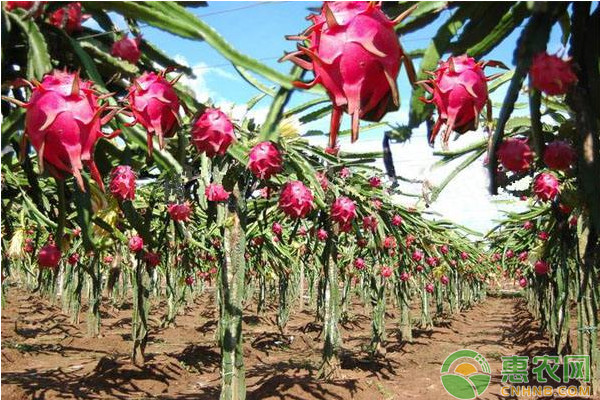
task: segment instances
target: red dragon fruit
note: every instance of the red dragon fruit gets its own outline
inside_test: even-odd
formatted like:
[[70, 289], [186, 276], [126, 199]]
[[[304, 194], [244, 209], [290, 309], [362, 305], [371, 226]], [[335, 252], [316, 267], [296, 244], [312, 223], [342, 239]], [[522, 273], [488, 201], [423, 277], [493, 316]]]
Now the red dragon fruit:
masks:
[[114, 197], [122, 201], [129, 200], [134, 200], [136, 188], [136, 176], [131, 166], [121, 165], [114, 168], [111, 173], [111, 179], [109, 188]]
[[400, 278], [401, 281], [404, 282], [408, 281], [410, 279], [410, 275], [405, 271], [401, 273], [399, 278]]
[[117, 41], [113, 43], [111, 50], [111, 55], [115, 56], [127, 61], [132, 64], [137, 64], [141, 56], [141, 51], [139, 47], [141, 42], [141, 37], [131, 38], [126, 35], [124, 37]]
[[530, 230], [534, 228], [534, 224], [533, 222], [528, 220], [523, 223], [523, 228], [526, 230]]
[[272, 225], [271, 229], [274, 235], [275, 234], [277, 236], [281, 236], [283, 231], [282, 225], [276, 222], [275, 221]]
[[[100, 118], [104, 107], [100, 105], [90, 81], [80, 79], [77, 74], [55, 71], [45, 76], [41, 83], [35, 83], [29, 102], [26, 104], [25, 131], [33, 146], [38, 153], [41, 170], [45, 163], [50, 165], [52, 174], [58, 177], [68, 174], [74, 175], [81, 189], [85, 190], [81, 173], [82, 165], [87, 165], [91, 173], [92, 178], [98, 182], [99, 186], [103, 189], [103, 183], [93, 157], [94, 148], [97, 141], [104, 137], [100, 126], [111, 118], [112, 114]], [[119, 130], [112, 135], [105, 138], [117, 135]]]
[[356, 216], [356, 206], [354, 202], [350, 198], [343, 196], [339, 196], [333, 203], [331, 207], [330, 215], [332, 220], [337, 223], [342, 227], [349, 227]]
[[143, 248], [144, 244], [143, 240], [140, 236], [136, 235], [134, 235], [129, 239], [128, 246], [130, 251], [135, 252], [140, 252]]
[[396, 215], [393, 216], [391, 221], [392, 225], [397, 227], [402, 225], [403, 220], [401, 216], [396, 214]]
[[440, 247], [440, 251], [443, 255], [447, 255], [449, 252], [449, 246], [445, 244]]
[[111, 255], [107, 255], [103, 257], [103, 262], [106, 264], [110, 264], [114, 261], [114, 257]]
[[549, 264], [547, 262], [540, 260], [539, 260], [535, 262], [534, 267], [535, 273], [539, 275], [545, 275], [549, 272], [550, 268]]
[[444, 276], [441, 276], [440, 281], [442, 284], [443, 285], [447, 285], [449, 283], [449, 279], [446, 275], [442, 275]]
[[205, 189], [205, 195], [208, 201], [218, 202], [225, 201], [229, 199], [230, 192], [227, 192], [221, 184], [209, 184]]
[[218, 109], [206, 109], [202, 115], [195, 121], [191, 131], [192, 141], [199, 152], [204, 153], [211, 158], [217, 155], [224, 155], [227, 150], [235, 138], [234, 127], [228, 116]]
[[328, 239], [328, 235], [327, 231], [323, 229], [319, 229], [317, 233], [317, 236], [318, 240], [323, 242], [327, 240]]
[[361, 270], [365, 268], [366, 263], [365, 263], [364, 259], [360, 258], [356, 258], [354, 261], [354, 267], [359, 270]]
[[36, 18], [42, 15], [44, 9], [44, 5], [48, 2], [46, 1], [6, 1], [5, 8], [7, 11], [11, 11], [15, 9], [21, 9], [26, 10]]
[[573, 83], [577, 82], [577, 77], [573, 71], [570, 61], [566, 61], [555, 55], [550, 55], [544, 52], [537, 54], [534, 58], [529, 72], [531, 76], [533, 87], [547, 94], [552, 96], [565, 94]]
[[519, 261], [522, 262], [526, 262], [528, 259], [529, 255], [527, 251], [522, 251], [518, 256]]
[[420, 273], [421, 273], [425, 270], [424, 269], [423, 265], [420, 264], [416, 266], [416, 271]]
[[149, 155], [152, 155], [153, 147], [152, 139], [153, 135], [158, 136], [159, 145], [161, 149], [164, 148], [164, 138], [173, 137], [179, 125], [178, 116], [180, 105], [179, 99], [173, 87], [176, 80], [168, 81], [165, 76], [165, 71], [158, 74], [151, 72], [146, 72], [139, 77], [135, 79], [129, 90], [129, 105], [135, 119], [134, 123], [139, 123], [147, 130], [147, 143]]
[[311, 212], [314, 206], [313, 201], [314, 201], [314, 197], [310, 189], [305, 186], [301, 181], [292, 181], [285, 184], [279, 198], [279, 208], [288, 216], [295, 219], [304, 218]]
[[82, 14], [82, 7], [80, 2], [72, 2], [50, 14], [49, 20], [50, 24], [58, 28], [63, 29], [70, 34], [82, 31], [82, 23], [90, 16]]
[[526, 278], [524, 277], [520, 277], [518, 281], [520, 287], [522, 288], [526, 288], [528, 286], [528, 282]]
[[567, 171], [575, 162], [576, 158], [576, 153], [569, 143], [565, 141], [556, 140], [548, 144], [545, 149], [543, 159], [545, 164], [551, 169]]
[[368, 216], [363, 217], [363, 228], [365, 231], [369, 231], [374, 232], [376, 231], [378, 225], [378, 221], [376, 217], [372, 215], [368, 215]]
[[53, 269], [57, 267], [60, 261], [61, 257], [61, 252], [59, 248], [53, 243], [49, 243], [41, 248], [38, 254], [38, 263], [41, 268], [48, 268]]
[[358, 140], [359, 120], [378, 121], [390, 110], [398, 109], [399, 102], [396, 81], [402, 60], [409, 61], [404, 54], [393, 27], [409, 13], [404, 13], [395, 21], [390, 20], [381, 10], [381, 4], [374, 2], [327, 2], [323, 4], [320, 14], [307, 17], [313, 24], [303, 35], [289, 38], [309, 41], [308, 47], [298, 45], [298, 51], [288, 54], [281, 59], [292, 61], [301, 67], [314, 72], [315, 78], [311, 83], [295, 82], [296, 86], [303, 88], [309, 88], [317, 84], [323, 84], [333, 104], [329, 146], [335, 149], [342, 113], [346, 112], [352, 116], [352, 142]]
[[268, 179], [272, 176], [282, 171], [283, 165], [283, 161], [280, 153], [275, 144], [269, 141], [265, 141], [258, 144], [252, 148], [249, 154], [248, 168], [258, 179]]
[[147, 262], [149, 266], [153, 268], [159, 265], [161, 261], [161, 258], [159, 254], [153, 252], [147, 251], [144, 255], [143, 259]]
[[351, 173], [349, 168], [347, 167], [343, 167], [339, 172], [339, 176], [343, 179], [350, 177]]
[[430, 267], [434, 267], [438, 265], [439, 265], [439, 259], [436, 257], [431, 256], [426, 258], [426, 262]]
[[357, 240], [357, 246], [361, 248], [363, 248], [367, 247], [368, 243], [368, 240], [366, 238], [362, 237]]
[[513, 138], [509, 138], [501, 143], [497, 151], [498, 157], [502, 165], [508, 170], [514, 172], [525, 172], [529, 169], [533, 160], [533, 153], [527, 143], [527, 140]]
[[192, 210], [189, 202], [185, 201], [184, 203], [178, 204], [174, 203], [168, 205], [167, 209], [170, 216], [174, 221], [188, 221], [190, 215]]
[[72, 253], [68, 258], [67, 262], [68, 260], [69, 265], [73, 266], [77, 264], [79, 261], [79, 254], [75, 253]]
[[505, 258], [508, 259], [512, 259], [514, 256], [514, 251], [512, 249], [508, 249], [505, 254]]
[[387, 266], [382, 266], [380, 273], [383, 278], [388, 278], [392, 276], [393, 272], [392, 268], [391, 268]]
[[425, 286], [425, 291], [430, 294], [434, 292], [434, 285], [431, 283], [427, 283]]
[[386, 236], [388, 237], [385, 237], [383, 245], [384, 245], [384, 248], [389, 249], [395, 248], [396, 246], [396, 241], [395, 237], [391, 236]]
[[464, 252], [461, 252], [460, 256], [462, 260], [467, 260], [469, 258], [469, 254], [468, 253], [463, 251]]
[[559, 193], [559, 181], [553, 174], [549, 173], [540, 173], [534, 180], [533, 188], [535, 193], [540, 200], [545, 201], [554, 200]]
[[548, 232], [544, 231], [540, 231], [538, 234], [538, 238], [543, 241], [547, 241], [549, 239], [549, 235]]
[[426, 82], [422, 83], [423, 87], [433, 96], [429, 99], [421, 99], [422, 101], [435, 104], [438, 112], [438, 118], [430, 134], [429, 141], [433, 143], [442, 125], [446, 124], [446, 129], [442, 135], [443, 143], [447, 144], [451, 132], [463, 133], [477, 128], [479, 114], [488, 100], [487, 79], [483, 71], [486, 62], [477, 62], [472, 58], [465, 55], [449, 57], [447, 61], [440, 62], [438, 68], [433, 74], [433, 78]]
[[191, 286], [194, 284], [195, 280], [193, 276], [190, 275], [185, 277], [185, 281], [186, 285]]
[[415, 250], [412, 254], [412, 260], [416, 262], [420, 262], [423, 258], [424, 256], [423, 252], [419, 251], [420, 250]]
[[369, 178], [369, 185], [373, 188], [377, 188], [381, 187], [381, 180], [380, 178], [376, 176], [373, 176]]

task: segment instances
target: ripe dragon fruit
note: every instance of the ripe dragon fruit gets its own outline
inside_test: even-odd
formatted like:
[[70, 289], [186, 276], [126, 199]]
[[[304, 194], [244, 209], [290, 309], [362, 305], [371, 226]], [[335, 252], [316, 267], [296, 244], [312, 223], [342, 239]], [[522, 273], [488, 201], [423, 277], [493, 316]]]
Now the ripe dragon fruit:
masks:
[[192, 210], [190, 205], [187, 201], [180, 204], [173, 203], [168, 205], [167, 209], [170, 216], [174, 221], [188, 221], [190, 215]]
[[421, 251], [417, 250], [415, 250], [412, 254], [412, 260], [416, 262], [420, 262], [423, 259], [424, 255]]
[[550, 236], [548, 232], [544, 231], [540, 231], [538, 234], [538, 238], [543, 241], [547, 241], [548, 240]]
[[402, 225], [403, 220], [401, 216], [396, 214], [396, 215], [393, 216], [391, 221], [392, 225], [397, 227]]
[[153, 135], [158, 135], [159, 147], [164, 149], [164, 138], [173, 137], [179, 125], [178, 116], [180, 105], [179, 99], [173, 87], [177, 78], [172, 81], [167, 81], [164, 71], [158, 74], [151, 72], [146, 72], [139, 77], [135, 79], [129, 90], [128, 99], [129, 103], [129, 107], [134, 116], [134, 120], [133, 124], [139, 123], [147, 130], [147, 140], [148, 154], [152, 157], [153, 149], [152, 139]]
[[343, 196], [339, 196], [333, 203], [331, 207], [330, 214], [332, 221], [338, 223], [340, 227], [350, 227], [353, 221], [356, 216], [356, 206], [354, 202], [350, 198]]
[[114, 168], [111, 173], [111, 179], [109, 187], [111, 193], [118, 199], [122, 201], [129, 200], [134, 200], [136, 188], [136, 176], [131, 166], [121, 165]]
[[281, 236], [283, 231], [282, 225], [276, 222], [275, 221], [272, 225], [271, 229], [274, 235], [275, 234], [277, 236]]
[[392, 276], [393, 272], [392, 268], [391, 268], [387, 266], [382, 266], [380, 273], [383, 278], [388, 278]]
[[110, 255], [107, 255], [103, 257], [103, 263], [107, 264], [111, 264], [114, 260], [114, 257]]
[[467, 252], [463, 251], [464, 252], [461, 252], [460, 256], [462, 260], [467, 260], [469, 258], [469, 254]]
[[186, 276], [184, 282], [185, 280], [186, 285], [191, 286], [194, 284], [195, 280], [193, 276]]
[[445, 244], [440, 247], [440, 251], [443, 255], [447, 255], [449, 252], [449, 246]]
[[527, 140], [513, 138], [509, 138], [501, 143], [497, 152], [498, 157], [502, 165], [508, 170], [514, 172], [524, 172], [530, 169], [531, 164], [533, 161], [533, 153], [527, 143]]
[[295, 86], [306, 89], [320, 83], [324, 86], [333, 104], [333, 110], [331, 118], [329, 148], [336, 148], [341, 117], [344, 111], [352, 116], [352, 143], [358, 139], [359, 120], [378, 121], [389, 111], [397, 109], [399, 105], [398, 91], [396, 82], [402, 59], [406, 63], [412, 80], [414, 73], [410, 61], [403, 52], [393, 26], [408, 15], [412, 9], [392, 21], [382, 12], [380, 4], [375, 2], [327, 2], [323, 4], [320, 14], [307, 17], [314, 24], [302, 35], [288, 38], [309, 41], [309, 47], [298, 45], [298, 51], [285, 55], [281, 60], [290, 60], [303, 68], [314, 72], [315, 78], [311, 83], [295, 82]]
[[152, 252], [149, 251], [144, 254], [143, 259], [147, 262], [149, 266], [153, 268], [159, 265], [161, 261], [161, 258], [159, 254]]
[[22, 105], [26, 108], [25, 131], [27, 136], [38, 153], [40, 169], [44, 168], [45, 163], [49, 165], [51, 173], [60, 178], [65, 174], [70, 174], [75, 177], [80, 188], [85, 191], [81, 170], [85, 164], [89, 168], [92, 178], [104, 189], [102, 180], [93, 158], [94, 147], [97, 141], [104, 137], [108, 139], [117, 135], [120, 131], [115, 131], [111, 136], [105, 136], [101, 130], [101, 126], [113, 117], [111, 112], [102, 119], [101, 114], [106, 108], [100, 105], [90, 81], [80, 79], [77, 74], [55, 71], [51, 74], [44, 76], [41, 83], [35, 82], [29, 102]]
[[369, 231], [374, 232], [376, 231], [378, 225], [378, 221], [376, 217], [372, 215], [367, 216], [363, 217], [363, 228], [365, 231]]
[[228, 200], [231, 192], [227, 192], [221, 184], [209, 184], [205, 189], [205, 195], [208, 201], [219, 202]]
[[449, 57], [447, 61], [441, 61], [431, 80], [421, 83], [425, 90], [433, 96], [429, 99], [421, 98], [426, 103], [432, 103], [437, 107], [438, 118], [429, 136], [430, 143], [433, 143], [442, 125], [446, 124], [446, 129], [442, 135], [443, 144], [446, 145], [452, 131], [462, 134], [466, 132], [477, 128], [479, 114], [488, 100], [487, 79], [483, 71], [488, 62], [477, 62], [472, 58], [465, 55]]
[[431, 283], [427, 283], [425, 286], [425, 291], [430, 294], [434, 292], [434, 285]]
[[248, 169], [259, 179], [268, 179], [272, 176], [282, 171], [283, 167], [283, 161], [280, 153], [275, 144], [269, 141], [265, 141], [260, 143], [253, 147], [249, 153]]
[[129, 250], [133, 252], [140, 252], [143, 248], [144, 244], [143, 240], [140, 236], [136, 235], [130, 238], [128, 244]]
[[319, 229], [317, 233], [317, 237], [319, 241], [323, 241], [323, 242], [327, 240], [329, 235], [328, 235], [327, 231], [323, 229]]
[[381, 180], [380, 178], [376, 176], [373, 176], [369, 178], [369, 185], [373, 188], [377, 188], [381, 187]]
[[44, 5], [48, 2], [46, 1], [5, 1], [5, 8], [7, 11], [11, 11], [15, 9], [22, 9], [28, 11], [28, 15], [32, 15], [36, 18], [42, 15], [44, 10]]
[[68, 260], [69, 265], [73, 266], [77, 264], [79, 261], [79, 254], [75, 253], [72, 253], [68, 258], [67, 262]]
[[311, 212], [314, 206], [313, 203], [314, 197], [310, 189], [305, 186], [301, 181], [292, 181], [285, 184], [279, 198], [279, 208], [288, 216], [295, 219], [304, 218]]
[[547, 262], [540, 260], [539, 260], [535, 262], [534, 267], [535, 273], [538, 275], [545, 275], [549, 272], [550, 268], [549, 264]]
[[399, 277], [402, 282], [405, 282], [409, 280], [410, 279], [410, 275], [406, 272], [402, 272]]
[[424, 271], [424, 267], [420, 264], [416, 266], [416, 270], [417, 272], [422, 273]]
[[534, 224], [533, 222], [528, 220], [523, 223], [523, 229], [528, 230], [530, 230], [534, 228]]
[[211, 158], [217, 155], [223, 155], [227, 150], [235, 138], [234, 127], [232, 123], [226, 114], [217, 109], [206, 109], [202, 115], [194, 122], [191, 133], [192, 141], [199, 152], [204, 153]]
[[61, 250], [53, 243], [49, 243], [41, 248], [38, 254], [38, 263], [41, 268], [48, 268], [53, 269], [57, 267], [60, 261], [61, 257]]
[[449, 283], [449, 279], [446, 275], [442, 275], [444, 276], [441, 276], [440, 281], [442, 285], [447, 285]]
[[361, 248], [363, 248], [367, 247], [368, 243], [368, 240], [366, 238], [362, 237], [357, 240], [357, 246]]
[[512, 259], [514, 256], [514, 251], [512, 249], [508, 249], [505, 254], [505, 258], [508, 259]]
[[526, 262], [528, 259], [529, 255], [527, 251], [522, 251], [518, 256], [518, 260], [521, 262]]
[[385, 237], [383, 245], [384, 245], [384, 248], [389, 249], [395, 248], [396, 246], [396, 241], [395, 237], [391, 236], [386, 236], [388, 237]]
[[436, 257], [431, 256], [426, 258], [426, 262], [430, 267], [434, 267], [438, 265], [439, 265], [439, 259]]
[[544, 163], [551, 169], [567, 171], [575, 162], [577, 157], [575, 151], [568, 142], [557, 140], [547, 144], [543, 157]]
[[522, 277], [518, 279], [518, 282], [520, 287], [522, 288], [526, 288], [528, 286], [528, 282], [526, 278]]
[[111, 51], [111, 55], [115, 56], [127, 61], [132, 64], [137, 64], [141, 56], [141, 52], [140, 48], [141, 38], [139, 37], [134, 38], [130, 38], [125, 35], [124, 37], [117, 41], [112, 44]]
[[361, 270], [365, 268], [366, 263], [365, 263], [364, 259], [360, 258], [356, 258], [354, 261], [354, 267], [359, 270]]
[[350, 169], [347, 167], [343, 167], [339, 172], [339, 176], [343, 179], [350, 177], [351, 173]]
[[550, 55], [544, 52], [540, 52], [534, 57], [529, 72], [532, 79], [532, 86], [548, 95], [552, 96], [565, 94], [573, 83], [577, 82], [577, 77], [573, 71], [570, 61], [566, 61], [555, 55]]
[[545, 201], [554, 200], [559, 193], [559, 181], [553, 174], [549, 173], [541, 173], [534, 179], [533, 188], [536, 195], [540, 200]]
[[82, 14], [82, 7], [80, 2], [70, 2], [70, 3], [52, 13], [49, 18], [49, 23], [58, 28], [63, 29], [70, 34], [82, 31], [82, 23], [90, 16]]

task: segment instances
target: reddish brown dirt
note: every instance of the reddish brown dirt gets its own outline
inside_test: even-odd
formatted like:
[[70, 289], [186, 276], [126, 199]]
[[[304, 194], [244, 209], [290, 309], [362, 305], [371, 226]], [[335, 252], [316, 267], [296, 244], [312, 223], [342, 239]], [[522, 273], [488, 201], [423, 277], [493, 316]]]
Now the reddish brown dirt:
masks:
[[[486, 356], [495, 376], [483, 399], [499, 399], [500, 356], [517, 354], [543, 354], [546, 349], [546, 340], [536, 333], [536, 327], [521, 300], [512, 298], [489, 298], [483, 303], [441, 324], [429, 332], [416, 332], [414, 343], [399, 342], [396, 335], [398, 317], [391, 311], [387, 317], [388, 338], [386, 359], [371, 361], [364, 351], [370, 340], [370, 319], [358, 305], [353, 310], [353, 321], [341, 327], [343, 342], [340, 378], [331, 383], [324, 383], [314, 378], [319, 366], [321, 343], [313, 312], [294, 312], [288, 325], [287, 339], [278, 333], [273, 309], [264, 316], [256, 316], [253, 306], [245, 311], [244, 325], [248, 399], [451, 399], [441, 385], [439, 374], [441, 363], [450, 353], [462, 348], [471, 348]], [[206, 295], [187, 307], [177, 319], [175, 327], [160, 329], [155, 319], [147, 352], [149, 360], [143, 369], [129, 363], [131, 310], [103, 309], [102, 338], [87, 338], [85, 322], [73, 326], [60, 309], [37, 296], [10, 289], [6, 297], [6, 306], [2, 311], [2, 399], [141, 399], [150, 398], [173, 399], [216, 399], [219, 393], [219, 350], [215, 343], [216, 312], [212, 296]]]

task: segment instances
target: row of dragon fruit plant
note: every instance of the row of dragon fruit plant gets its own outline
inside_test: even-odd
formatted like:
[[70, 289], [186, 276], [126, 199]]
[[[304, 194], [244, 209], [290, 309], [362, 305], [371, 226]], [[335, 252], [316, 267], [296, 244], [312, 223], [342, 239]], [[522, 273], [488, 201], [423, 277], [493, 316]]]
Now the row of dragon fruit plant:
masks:
[[[401, 310], [402, 337], [410, 339], [407, 302], [416, 287], [422, 294], [423, 323], [428, 323], [428, 292], [435, 292], [438, 313], [443, 310], [442, 297], [447, 296], [453, 311], [479, 297], [487, 258], [457, 233], [448, 240], [449, 225], [428, 223], [417, 213], [394, 205], [367, 163], [373, 155], [352, 155], [341, 152], [336, 144], [342, 112], [352, 115], [352, 139], [357, 140], [359, 120], [377, 121], [400, 103], [396, 82], [402, 61], [414, 83], [416, 74], [395, 33], [413, 31], [437, 18], [445, 6], [439, 3], [390, 6], [388, 12], [401, 15], [390, 21], [375, 3], [326, 3], [305, 34], [293, 37], [308, 44], [283, 57], [316, 74], [313, 83], [294, 82], [295, 86], [317, 92], [316, 83], [324, 86], [329, 96], [285, 112], [283, 108], [292, 91], [292, 80], [303, 74], [297, 67], [287, 77], [235, 51], [217, 34], [182, 7], [171, 3], [85, 3], [85, 8], [106, 32], [100, 33], [81, 27], [81, 5], [44, 5], [38, 1], [3, 14], [12, 34], [27, 41], [29, 53], [9, 53], [15, 57], [10, 99], [28, 110], [13, 109], [3, 125], [3, 134], [25, 158], [21, 166], [13, 159], [4, 176], [22, 207], [19, 217], [22, 237], [28, 216], [52, 231], [55, 243], [39, 249], [38, 260], [50, 267], [59, 261], [66, 226], [77, 216], [77, 243], [86, 254], [72, 253], [67, 261], [82, 268], [66, 268], [69, 297], [78, 312], [83, 268], [90, 277], [91, 333], [97, 333], [103, 273], [110, 284], [128, 281], [117, 267], [129, 264], [136, 312], [133, 359], [142, 358], [147, 338], [148, 299], [151, 287], [157, 295], [163, 278], [169, 303], [166, 323], [174, 318], [184, 285], [208, 276], [215, 259], [222, 316], [219, 334], [223, 357], [222, 398], [243, 398], [245, 394], [241, 338], [241, 304], [249, 292], [245, 279], [247, 272], [259, 282], [259, 307], [264, 304], [265, 277], [274, 272], [279, 275], [279, 325], [283, 331], [289, 310], [288, 282], [309, 277], [309, 288], [317, 287], [318, 311], [324, 322], [323, 377], [335, 376], [337, 365], [339, 303], [345, 312], [353, 274], [373, 301], [373, 353], [381, 353], [386, 286], [391, 286]], [[412, 92], [410, 128], [431, 117], [428, 102], [438, 109], [438, 122], [431, 127], [431, 141], [444, 124], [444, 143], [452, 131], [462, 133], [478, 127], [478, 116], [489, 101], [487, 92], [510, 80], [511, 84], [498, 121], [488, 120], [487, 129], [495, 128], [489, 157], [493, 183], [497, 184], [496, 152], [533, 55], [542, 52], [553, 23], [568, 12], [565, 5], [540, 9], [520, 4], [448, 6], [454, 10], [426, 50], [413, 52], [412, 57], [422, 57], [418, 79], [437, 64], [444, 52], [481, 57], [490, 51], [525, 18], [528, 32], [547, 32], [519, 42], [517, 69], [498, 75], [489, 89], [483, 66], [504, 66], [497, 62], [476, 62], [468, 56], [452, 57], [440, 65], [431, 79]], [[250, 119], [233, 126], [225, 114], [197, 103], [186, 89], [165, 73], [136, 76], [154, 62], [186, 71], [141, 38], [117, 40], [113, 24], [104, 10], [118, 11], [128, 18], [131, 31], [138, 34], [137, 19], [181, 36], [206, 40], [235, 64], [239, 72], [262, 92], [249, 106], [269, 95], [274, 103], [264, 124], [258, 128]], [[330, 144], [323, 152], [282, 129], [282, 118], [329, 101], [334, 103], [312, 114], [325, 115], [331, 110]], [[535, 57], [531, 71], [532, 85], [551, 96], [561, 95], [583, 81], [565, 60], [542, 53]], [[126, 164], [153, 182], [138, 186], [142, 196], [133, 195], [135, 173], [124, 165], [113, 169], [110, 179], [111, 198], [102, 194], [102, 177], [116, 164]], [[457, 172], [485, 152], [485, 142], [459, 152], [441, 151], [444, 161], [471, 154]], [[72, 108], [43, 117], [35, 110], [69, 101], [80, 102], [82, 115], [74, 118]], [[510, 139], [501, 144], [498, 155], [506, 169], [523, 145]], [[102, 140], [93, 151], [105, 123], [126, 141], [124, 149]], [[43, 162], [37, 162], [15, 138], [25, 118], [26, 133]], [[71, 73], [46, 74], [54, 64], [65, 68], [81, 67], [97, 87]], [[546, 172], [535, 179], [536, 192], [547, 193], [559, 180]], [[38, 180], [32, 164], [49, 169], [57, 181]], [[72, 121], [76, 134], [71, 143], [56, 132]], [[51, 289], [56, 273], [40, 271], [38, 282]], [[249, 70], [281, 86], [275, 91], [255, 81]], [[505, 21], [503, 26], [474, 21], [476, 14]], [[539, 115], [540, 93], [532, 89], [532, 116]], [[540, 125], [531, 122], [531, 137], [543, 147]], [[558, 143], [550, 145], [561, 159], [567, 145]], [[109, 247], [114, 260], [101, 260], [100, 250]], [[62, 178], [74, 174], [78, 185], [70, 188]], [[83, 163], [88, 167], [96, 185], [80, 172]], [[592, 232], [590, 252], [597, 255], [597, 236]], [[580, 215], [593, 221], [593, 203]], [[30, 85], [32, 92], [28, 99], [18, 85]], [[423, 276], [422, 257], [433, 270]], [[203, 271], [195, 278], [190, 272], [198, 263]], [[432, 93], [431, 100], [418, 100], [424, 90]], [[65, 53], [49, 48], [58, 44], [69, 47]], [[554, 70], [554, 75], [538, 74], [540, 68]], [[464, 29], [455, 43], [451, 41], [463, 23]], [[342, 275], [344, 290], [339, 294], [338, 274]], [[338, 253], [338, 248], [353, 248], [352, 254]], [[169, 263], [158, 255], [168, 248]], [[537, 195], [544, 201], [553, 200], [555, 195]], [[586, 194], [594, 181], [580, 185]], [[140, 155], [146, 146], [151, 162]], [[57, 141], [46, 140], [47, 132], [57, 136]], [[573, 17], [590, 16], [580, 9]], [[52, 216], [49, 198], [57, 204]], [[165, 208], [158, 200], [174, 201]], [[138, 232], [134, 237], [122, 234], [130, 230]], [[49, 236], [36, 230], [38, 240]], [[188, 146], [187, 131], [196, 150]], [[193, 259], [201, 248], [202, 261]], [[30, 237], [24, 246], [36, 247]], [[102, 261], [114, 267], [103, 271]], [[180, 102], [186, 113], [179, 114]]]

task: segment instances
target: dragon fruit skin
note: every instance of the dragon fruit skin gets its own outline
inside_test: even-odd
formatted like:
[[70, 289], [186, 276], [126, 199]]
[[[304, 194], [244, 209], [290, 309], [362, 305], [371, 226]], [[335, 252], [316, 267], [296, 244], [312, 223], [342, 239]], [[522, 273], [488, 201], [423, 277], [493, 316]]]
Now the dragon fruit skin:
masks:
[[180, 103], [177, 95], [173, 87], [175, 81], [168, 81], [165, 77], [163, 72], [157, 74], [153, 72], [146, 72], [136, 79], [129, 90], [129, 107], [132, 112], [135, 119], [134, 123], [140, 123], [147, 130], [147, 137], [148, 153], [151, 157], [153, 150], [152, 138], [154, 134], [158, 137], [160, 149], [164, 148], [164, 138], [173, 137], [179, 126], [178, 115], [180, 107]]
[[235, 139], [234, 130], [234, 126], [226, 114], [217, 109], [206, 109], [202, 115], [195, 121], [192, 130], [192, 141], [199, 152], [204, 153], [211, 158], [217, 155], [223, 155], [234, 140]]
[[82, 22], [88, 18], [88, 15], [82, 14], [82, 7], [80, 2], [70, 2], [69, 4], [53, 12], [49, 18], [49, 23], [58, 28], [65, 29], [66, 32], [70, 34], [82, 31]]
[[57, 267], [60, 261], [62, 255], [60, 249], [53, 243], [49, 243], [41, 248], [38, 254], [38, 263], [41, 268], [48, 268], [53, 269]]
[[430, 134], [429, 141], [433, 143], [442, 125], [446, 124], [446, 129], [442, 135], [443, 143], [447, 143], [451, 132], [463, 133], [477, 128], [479, 114], [488, 100], [487, 79], [483, 71], [486, 64], [482, 62], [478, 63], [472, 58], [465, 55], [449, 57], [447, 61], [440, 62], [438, 68], [433, 74], [433, 78], [421, 85], [433, 96], [429, 99], [420, 99], [427, 103], [432, 103], [436, 106], [438, 113], [438, 118]]
[[545, 149], [543, 157], [544, 162], [548, 167], [552, 169], [566, 171], [575, 163], [577, 156], [575, 151], [567, 141], [556, 140], [548, 144]]
[[265, 141], [260, 143], [253, 147], [249, 153], [248, 169], [259, 179], [268, 179], [272, 176], [282, 171], [283, 167], [283, 161], [280, 153], [275, 144], [269, 141]]
[[343, 196], [339, 196], [333, 203], [331, 207], [330, 214], [332, 221], [336, 222], [342, 227], [350, 227], [352, 222], [356, 216], [356, 206], [354, 202], [350, 198]]
[[310, 189], [305, 186], [301, 181], [291, 181], [285, 184], [281, 192], [278, 204], [280, 209], [288, 216], [295, 219], [306, 217], [312, 210], [314, 206], [313, 201], [314, 201], [314, 197]]
[[175, 221], [180, 221], [184, 222], [189, 220], [190, 215], [192, 211], [190, 204], [186, 200], [186, 202], [180, 204], [174, 203], [168, 205], [167, 210], [171, 218]]
[[141, 51], [139, 47], [141, 42], [141, 37], [131, 38], [126, 36], [115, 42], [114, 42], [111, 48], [111, 55], [115, 56], [127, 61], [133, 65], [137, 64], [141, 56]]
[[538, 275], [545, 275], [549, 272], [550, 268], [549, 264], [547, 262], [540, 260], [539, 260], [535, 262], [534, 267], [535, 273]]
[[139, 252], [143, 249], [144, 243], [143, 239], [140, 236], [136, 235], [130, 238], [128, 242], [128, 246], [130, 251], [135, 252]]
[[285, 55], [283, 59], [291, 60], [301, 67], [314, 72], [315, 78], [311, 83], [296, 82], [296, 87], [309, 88], [317, 84], [324, 86], [333, 104], [333, 111], [331, 120], [329, 148], [335, 148], [342, 113], [345, 112], [352, 116], [352, 142], [358, 140], [359, 120], [379, 121], [388, 111], [398, 109], [399, 103], [396, 81], [404, 54], [394, 30], [395, 21], [390, 20], [381, 10], [381, 5], [374, 2], [327, 2], [323, 4], [320, 14], [307, 17], [313, 23], [299, 39], [308, 39], [309, 47], [298, 46], [298, 51]]
[[529, 72], [532, 79], [532, 86], [548, 95], [552, 96], [565, 94], [573, 83], [577, 82], [577, 77], [573, 71], [570, 61], [566, 61], [555, 55], [550, 55], [544, 52], [542, 52], [534, 56]]
[[545, 201], [554, 200], [559, 193], [559, 181], [553, 174], [549, 173], [541, 173], [534, 179], [533, 188], [535, 193], [540, 200]]
[[135, 173], [131, 167], [126, 165], [119, 165], [112, 170], [111, 175], [111, 180], [109, 188], [111, 192], [114, 196], [122, 201], [129, 200], [134, 200], [136, 188], [136, 177]]
[[427, 283], [425, 286], [425, 291], [430, 294], [434, 292], [434, 285], [431, 283]]
[[[40, 168], [43, 169], [45, 162], [51, 166], [50, 172], [60, 178], [66, 173], [74, 176], [80, 188], [85, 191], [81, 170], [85, 164], [89, 169], [92, 177], [104, 191], [103, 183], [93, 158], [93, 153], [96, 142], [103, 137], [109, 138], [112, 136], [104, 136], [101, 130], [103, 107], [99, 105], [98, 98], [93, 90], [91, 81], [81, 80], [77, 74], [55, 71], [51, 74], [44, 76], [41, 83], [36, 83], [31, 94], [29, 102], [26, 104], [25, 131], [40, 159]], [[116, 130], [113, 136], [120, 133]]]
[[500, 162], [507, 170], [518, 173], [525, 172], [530, 169], [531, 164], [533, 161], [533, 153], [526, 140], [511, 138], [502, 142], [499, 147], [497, 152]]
[[227, 192], [221, 184], [209, 184], [205, 189], [205, 195], [208, 201], [212, 201], [217, 202], [225, 201], [229, 199], [230, 192]]
[[359, 270], [360, 270], [364, 269], [366, 264], [363, 258], [356, 258], [354, 261], [354, 267]]

